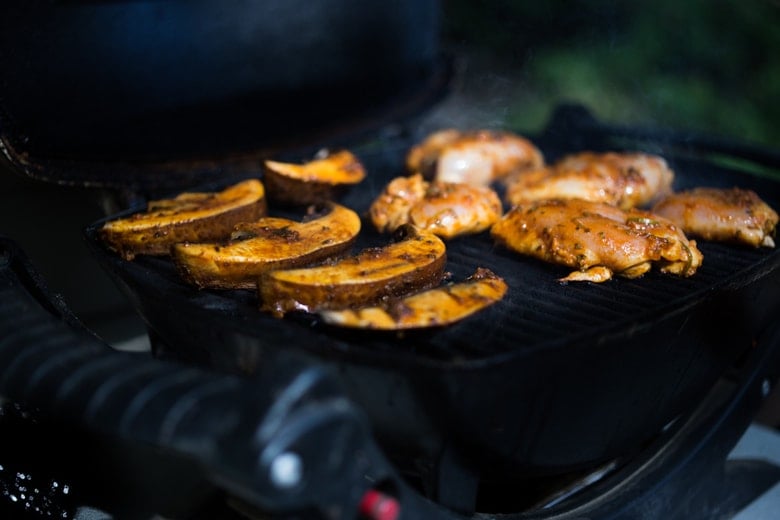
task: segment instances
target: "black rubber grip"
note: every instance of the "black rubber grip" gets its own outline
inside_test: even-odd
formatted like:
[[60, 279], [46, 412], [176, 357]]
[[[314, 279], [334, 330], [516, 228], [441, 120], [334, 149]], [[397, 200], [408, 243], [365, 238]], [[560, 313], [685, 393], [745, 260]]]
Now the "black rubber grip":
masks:
[[[346, 471], [356, 449], [370, 441], [363, 420], [329, 374], [314, 364], [292, 361], [266, 368], [253, 380], [155, 359], [144, 354], [116, 352], [78, 324], [63, 304], [49, 294], [44, 284], [12, 241], [0, 238], [0, 395], [86, 430], [145, 444], [194, 458], [224, 487], [255, 504], [274, 509], [315, 505], [318, 499], [356, 501], [349, 479], [338, 480], [332, 471]], [[311, 456], [313, 460], [303, 459], [308, 477], [306, 483], [319, 486], [302, 501], [303, 484], [280, 490], [269, 468], [277, 455], [293, 453]], [[345, 465], [332, 463], [341, 459]]]

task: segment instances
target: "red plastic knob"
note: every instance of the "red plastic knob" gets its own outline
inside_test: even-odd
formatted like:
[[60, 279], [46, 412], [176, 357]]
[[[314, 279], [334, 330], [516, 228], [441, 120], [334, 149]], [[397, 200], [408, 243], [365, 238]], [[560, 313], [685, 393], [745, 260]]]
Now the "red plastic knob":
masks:
[[381, 492], [374, 489], [370, 489], [364, 494], [359, 507], [360, 514], [369, 519], [374, 520], [396, 520], [400, 513], [400, 504], [396, 498]]

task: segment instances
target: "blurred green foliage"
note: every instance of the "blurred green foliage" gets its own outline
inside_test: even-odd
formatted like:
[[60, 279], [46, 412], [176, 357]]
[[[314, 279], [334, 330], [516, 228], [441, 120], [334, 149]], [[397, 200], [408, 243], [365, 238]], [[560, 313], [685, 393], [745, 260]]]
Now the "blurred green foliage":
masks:
[[600, 0], [549, 0], [544, 2], [444, 0], [446, 42], [489, 55], [492, 62], [510, 73], [516, 89], [507, 104], [506, 123], [518, 129], [536, 130], [543, 125], [554, 105], [564, 100], [584, 103], [601, 119], [616, 123], [664, 126], [726, 136], [776, 147], [780, 145], [780, 4], [776, 1], [670, 0], [623, 2]]

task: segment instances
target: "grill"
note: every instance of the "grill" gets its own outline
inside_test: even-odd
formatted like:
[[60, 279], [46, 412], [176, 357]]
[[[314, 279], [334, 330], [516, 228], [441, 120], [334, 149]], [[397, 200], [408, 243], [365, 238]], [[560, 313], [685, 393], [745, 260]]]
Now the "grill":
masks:
[[[712, 243], [700, 244], [707, 260], [694, 278], [682, 279], [654, 273], [637, 280], [619, 279], [610, 284], [561, 284], [555, 281], [568, 271], [518, 256], [495, 245], [486, 233], [475, 237], [459, 238], [448, 243], [448, 269], [455, 279], [464, 279], [478, 266], [488, 267], [505, 278], [512, 289], [503, 302], [486, 312], [484, 319], [462, 323], [419, 339], [397, 339], [376, 334], [358, 334], [354, 341], [339, 342], [339, 331], [319, 329], [317, 350], [361, 352], [366, 356], [391, 349], [396, 356], [414, 347], [415, 362], [426, 360], [459, 364], [486, 360], [505, 354], [551, 349], [562, 343], [575, 343], [583, 335], [605, 335], [631, 327], [632, 323], [646, 323], [676, 308], [684, 309], [711, 296], [717, 289], [743, 285], [763, 271], [772, 270], [778, 261], [772, 251], [744, 248]], [[304, 330], [317, 324], [306, 318], [279, 321], [257, 313], [256, 296], [245, 292], [202, 292], [195, 294], [180, 281], [169, 261], [147, 257], [131, 264], [106, 254], [95, 234], [102, 221], [87, 230], [88, 238], [106, 266], [130, 284], [140, 287], [156, 286], [160, 294], [180, 295], [226, 316], [241, 316], [256, 324], [255, 335], [297, 326]], [[694, 160], [668, 146], [654, 150], [663, 155], [677, 173], [676, 190], [705, 185], [727, 187], [749, 184], [775, 206], [776, 182], [751, 176], [742, 171], [720, 167], [701, 155], [713, 152], [703, 148]], [[419, 135], [380, 143], [372, 143], [356, 150], [370, 173], [369, 179], [340, 201], [362, 214], [367, 213], [368, 205], [388, 181], [403, 171], [402, 161], [405, 153]], [[564, 153], [577, 151], [567, 146], [580, 132], [587, 131], [587, 121], [572, 124], [569, 109], [562, 109], [547, 131], [547, 136], [536, 139], [550, 161]], [[390, 238], [373, 232], [369, 223], [365, 222], [355, 249], [386, 244]], [[613, 135], [603, 138], [597, 145], [591, 137], [588, 150], [610, 150], [620, 140], [624, 146], [632, 140], [616, 128]], [[274, 208], [275, 213], [294, 219], [303, 214], [286, 212], [283, 208]], [[125, 213], [139, 212], [138, 206]], [[147, 283], [150, 277], [156, 277], [153, 284]], [[642, 144], [634, 139], [635, 147]]]
[[[87, 242], [147, 322], [158, 364], [115, 355], [86, 338], [76, 350], [62, 346], [77, 339], [49, 317], [41, 324], [41, 313], [30, 313], [30, 302], [9, 294], [5, 342], [8, 369], [3, 386], [11, 396], [52, 407], [54, 414], [79, 417], [96, 430], [117, 433], [131, 442], [149, 442], [196, 457], [221, 476], [227, 458], [234, 462], [235, 454], [214, 452], [214, 443], [245, 432], [258, 413], [248, 413], [246, 393], [268, 407], [253, 435], [259, 435], [268, 421], [290, 421], [301, 430], [274, 442], [296, 446], [295, 457], [308, 453], [303, 465], [320, 469], [325, 457], [311, 440], [322, 427], [336, 444], [322, 450], [343, 457], [372, 455], [379, 489], [430, 515], [417, 496], [427, 496], [442, 507], [436, 514], [487, 512], [517, 513], [591, 473], [625, 471], [648, 447], [685, 427], [708, 402], [726, 374], [746, 387], [760, 358], [775, 356], [780, 252], [702, 242], [705, 262], [695, 277], [680, 279], [653, 272], [636, 280], [617, 279], [605, 284], [560, 284], [561, 268], [518, 257], [494, 245], [487, 234], [449, 241], [447, 268], [457, 280], [482, 265], [505, 277], [510, 289], [504, 300], [476, 316], [449, 327], [401, 334], [343, 330], [323, 325], [310, 315], [294, 313], [281, 320], [260, 312], [254, 291], [200, 291], [182, 282], [168, 259], [140, 257], [130, 263], [107, 251], [96, 236], [102, 220], [86, 229]], [[773, 206], [780, 202], [775, 182], [711, 162], [711, 149], [692, 147], [680, 152], [671, 141], [660, 150], [677, 174], [677, 188], [700, 185], [753, 187]], [[370, 179], [341, 201], [361, 212], [401, 166], [405, 150], [418, 137], [411, 133], [355, 147], [367, 167]], [[580, 110], [564, 106], [537, 141], [549, 159], [569, 150], [566, 144], [595, 122]], [[589, 149], [604, 150], [636, 138], [605, 126], [600, 133], [591, 130]], [[293, 403], [313, 401], [309, 427], [290, 411], [275, 419], [275, 410], [284, 399], [275, 394], [293, 393]], [[274, 499], [229, 488], [255, 506], [280, 507]], [[384, 243], [389, 239], [372, 232], [366, 224], [356, 248]], [[359, 437], [365, 453], [353, 454], [338, 435]], [[339, 498], [355, 508], [353, 490], [345, 485]], [[234, 417], [235, 426], [214, 425], [215, 417]], [[204, 370], [172, 368], [171, 361], [199, 366]], [[270, 449], [247, 439], [249, 451]]]
[[[138, 111], [147, 119], [100, 128], [91, 118], [61, 141], [57, 125], [26, 135], [24, 110], [32, 111], [34, 123], [74, 114], [48, 100], [36, 108], [33, 93], [19, 113], [3, 99], [28, 99], [12, 83], [0, 98], [0, 146], [12, 166], [34, 179], [111, 189], [122, 210], [85, 228], [87, 247], [134, 307], [147, 328], [153, 356], [114, 351], [86, 328], [46, 283], [13, 240], [0, 237], [0, 426], [9, 441], [0, 452], [0, 493], [10, 500], [8, 517], [52, 515], [83, 520], [79, 507], [94, 506], [120, 518], [347, 518], [375, 519], [706, 518], [723, 512], [721, 496], [729, 479], [755, 478], [755, 472], [727, 473], [724, 458], [751, 420], [780, 369], [780, 252], [698, 241], [705, 261], [694, 277], [682, 279], [653, 272], [634, 280], [618, 278], [602, 284], [557, 282], [566, 270], [519, 256], [495, 244], [486, 233], [448, 241], [446, 270], [458, 281], [485, 266], [505, 279], [510, 289], [501, 302], [451, 327], [398, 333], [346, 330], [321, 324], [315, 316], [292, 312], [281, 320], [259, 310], [255, 292], [199, 290], [183, 282], [168, 259], [140, 256], [130, 263], [107, 250], [96, 235], [103, 222], [141, 210], [146, 200], [185, 190], [213, 190], [258, 173], [260, 160], [272, 152], [253, 148], [251, 142], [280, 134], [286, 141], [271, 143], [277, 158], [298, 162], [316, 151], [297, 142], [296, 125], [285, 118], [296, 106], [286, 84], [269, 126], [255, 128], [245, 115], [217, 141], [215, 157], [187, 157], [201, 132], [220, 126], [250, 102], [238, 96], [177, 121], [177, 132], [138, 133], [146, 120], [159, 120], [160, 113]], [[577, 105], [561, 105], [541, 132], [531, 137], [549, 162], [574, 151], [641, 150], [662, 155], [676, 173], [675, 190], [703, 186], [751, 188], [775, 208], [780, 208], [779, 181], [780, 155], [774, 150], [666, 130], [606, 125]], [[367, 167], [368, 178], [339, 201], [363, 214], [387, 181], [403, 172], [404, 153], [428, 131], [408, 116], [440, 98], [454, 69], [449, 59], [433, 58], [430, 40], [422, 39], [427, 63], [396, 63], [402, 81], [362, 93], [342, 127], [328, 128], [339, 112], [312, 102], [335, 89], [315, 90], [301, 110], [317, 112], [305, 141], [350, 148]], [[388, 243], [366, 220], [354, 250]], [[132, 133], [138, 155], [121, 160], [122, 132]], [[272, 215], [300, 219], [303, 212], [271, 206]], [[765, 489], [779, 477], [767, 469], [754, 490]], [[264, 107], [274, 109], [274, 91], [265, 91]], [[18, 57], [0, 52], [5, 64], [18, 64]], [[233, 137], [239, 138], [240, 151], [229, 150]], [[80, 161], [66, 155], [73, 149], [85, 156]], [[54, 49], [63, 33], [51, 31]]]

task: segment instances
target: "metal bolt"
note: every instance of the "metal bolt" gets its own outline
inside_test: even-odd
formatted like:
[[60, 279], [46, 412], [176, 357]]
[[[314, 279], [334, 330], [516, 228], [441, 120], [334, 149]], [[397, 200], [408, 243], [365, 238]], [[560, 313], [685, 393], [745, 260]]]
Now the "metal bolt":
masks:
[[770, 393], [771, 389], [771, 383], [769, 379], [764, 379], [762, 382], [761, 388], [761, 392], [763, 397], [767, 397]]
[[277, 488], [286, 489], [292, 488], [300, 483], [303, 475], [303, 462], [300, 456], [292, 452], [284, 452], [274, 458], [270, 465], [270, 480]]

